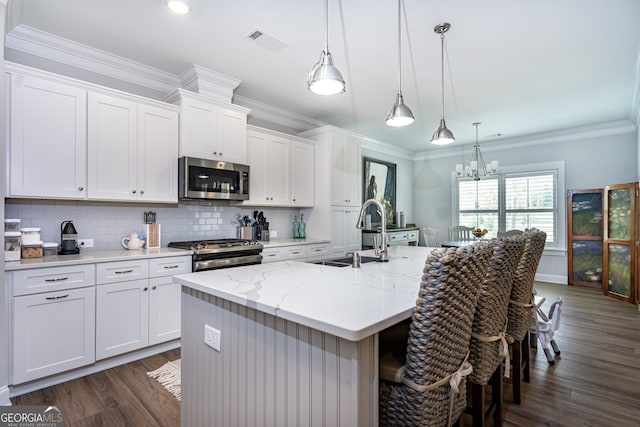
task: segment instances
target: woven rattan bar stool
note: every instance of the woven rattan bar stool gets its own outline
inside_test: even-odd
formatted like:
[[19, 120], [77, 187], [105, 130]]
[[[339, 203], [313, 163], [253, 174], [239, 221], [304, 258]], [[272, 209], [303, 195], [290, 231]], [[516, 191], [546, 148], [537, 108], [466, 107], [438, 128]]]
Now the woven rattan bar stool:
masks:
[[523, 255], [518, 265], [512, 289], [508, 310], [507, 336], [514, 341], [511, 345], [512, 359], [512, 379], [513, 399], [515, 403], [521, 404], [522, 382], [529, 382], [529, 350], [528, 333], [532, 320], [536, 319], [533, 291], [533, 286], [536, 272], [543, 252], [546, 239], [546, 233], [541, 231], [524, 232], [526, 242]]
[[484, 280], [493, 251], [485, 241], [461, 248], [438, 248], [429, 253], [424, 268], [417, 301], [410, 322], [408, 336], [403, 345], [385, 348], [384, 330], [380, 335], [381, 346], [379, 400], [379, 426], [447, 426], [458, 419], [466, 407], [466, 388], [463, 379], [471, 370], [468, 360], [471, 331], [480, 283]]
[[[493, 239], [490, 244], [493, 250], [493, 256], [486, 277], [481, 285], [472, 329], [469, 360], [474, 370], [467, 378], [470, 383], [467, 396], [467, 412], [471, 412], [474, 426], [484, 426], [487, 419], [493, 415], [493, 427], [502, 427], [503, 375], [503, 361], [506, 361], [506, 376], [510, 376], [509, 349], [506, 336], [508, 306], [516, 270], [522, 256], [525, 244], [524, 236]], [[491, 397], [490, 404], [486, 406], [485, 393], [491, 384]]]

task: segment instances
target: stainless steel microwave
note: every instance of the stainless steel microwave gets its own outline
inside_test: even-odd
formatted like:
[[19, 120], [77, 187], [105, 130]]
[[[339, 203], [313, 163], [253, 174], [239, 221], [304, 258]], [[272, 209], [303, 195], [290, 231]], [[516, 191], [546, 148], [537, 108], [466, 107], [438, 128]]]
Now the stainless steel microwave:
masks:
[[235, 163], [189, 157], [180, 157], [179, 162], [179, 198], [183, 200], [199, 199], [220, 200], [249, 200], [249, 166]]

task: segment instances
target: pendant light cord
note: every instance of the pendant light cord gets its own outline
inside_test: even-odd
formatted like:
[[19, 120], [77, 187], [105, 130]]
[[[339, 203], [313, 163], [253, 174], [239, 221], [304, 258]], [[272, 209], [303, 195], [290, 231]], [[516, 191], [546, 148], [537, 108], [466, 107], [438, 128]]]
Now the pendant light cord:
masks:
[[441, 94], [442, 114], [442, 119], [444, 119], [444, 65], [444, 32], [440, 32], [441, 42]]
[[401, 8], [402, 0], [398, 0], [398, 65], [399, 63], [398, 72], [398, 81], [399, 93], [402, 94], [401, 85], [401, 74], [402, 76], [401, 69]]
[[324, 14], [325, 16], [325, 52], [329, 53], [328, 52], [328, 4], [328, 0], [325, 0]]

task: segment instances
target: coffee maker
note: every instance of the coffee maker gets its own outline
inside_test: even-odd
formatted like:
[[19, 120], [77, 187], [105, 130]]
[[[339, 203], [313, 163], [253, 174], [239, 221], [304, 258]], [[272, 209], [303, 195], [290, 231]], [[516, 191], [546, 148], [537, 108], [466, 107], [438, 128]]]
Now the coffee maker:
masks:
[[61, 222], [61, 247], [57, 254], [64, 255], [79, 254], [79, 248], [77, 244], [77, 232], [71, 220]]

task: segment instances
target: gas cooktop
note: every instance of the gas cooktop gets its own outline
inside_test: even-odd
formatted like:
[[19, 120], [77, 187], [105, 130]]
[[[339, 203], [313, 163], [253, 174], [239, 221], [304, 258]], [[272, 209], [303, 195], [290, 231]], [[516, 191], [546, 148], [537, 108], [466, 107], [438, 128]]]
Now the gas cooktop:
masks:
[[190, 250], [194, 251], [195, 254], [212, 253], [248, 251], [262, 250], [263, 246], [261, 242], [252, 240], [227, 238], [223, 239], [170, 242], [167, 247]]

